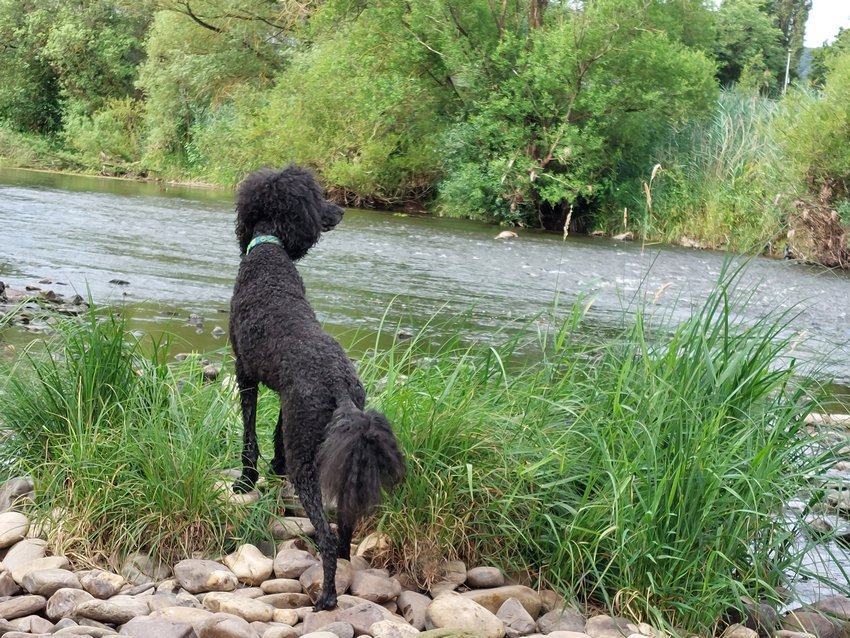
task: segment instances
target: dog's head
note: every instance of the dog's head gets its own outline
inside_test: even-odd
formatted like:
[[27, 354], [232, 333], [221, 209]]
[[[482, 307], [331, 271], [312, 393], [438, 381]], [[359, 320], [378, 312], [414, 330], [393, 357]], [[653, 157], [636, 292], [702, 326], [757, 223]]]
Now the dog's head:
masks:
[[333, 229], [343, 217], [343, 209], [325, 200], [322, 190], [310, 172], [295, 166], [290, 166], [281, 170], [262, 169], [246, 177], [238, 188], [236, 207], [237, 212], [236, 233], [243, 254], [254, 236], [258, 234], [268, 234], [278, 237], [290, 258], [296, 260], [304, 256], [318, 240], [322, 232]]

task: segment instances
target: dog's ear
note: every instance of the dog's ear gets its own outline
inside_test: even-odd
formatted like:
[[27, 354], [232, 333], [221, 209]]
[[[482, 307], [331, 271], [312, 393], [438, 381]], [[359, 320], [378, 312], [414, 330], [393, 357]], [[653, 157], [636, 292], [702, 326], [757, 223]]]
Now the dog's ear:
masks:
[[341, 220], [344, 214], [344, 210], [340, 207], [323, 200], [321, 212], [321, 225], [323, 231], [328, 231], [333, 229]]

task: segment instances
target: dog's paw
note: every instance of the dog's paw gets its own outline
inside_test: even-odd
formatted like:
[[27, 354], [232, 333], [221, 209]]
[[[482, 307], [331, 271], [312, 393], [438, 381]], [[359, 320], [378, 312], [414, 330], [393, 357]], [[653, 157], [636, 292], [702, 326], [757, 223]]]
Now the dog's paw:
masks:
[[253, 490], [256, 484], [257, 479], [256, 477], [252, 478], [242, 474], [235, 482], [233, 486], [233, 492], [243, 494]]
[[323, 592], [322, 593], [314, 604], [314, 611], [318, 612], [319, 611], [334, 609], [337, 605], [337, 596], [335, 590], [329, 593]]

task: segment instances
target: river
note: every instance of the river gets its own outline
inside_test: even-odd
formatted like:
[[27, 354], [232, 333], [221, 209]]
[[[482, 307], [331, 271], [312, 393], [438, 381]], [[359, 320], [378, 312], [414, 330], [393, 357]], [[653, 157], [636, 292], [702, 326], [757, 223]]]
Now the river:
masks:
[[[470, 339], [498, 340], [497, 333], [548, 310], [562, 316], [580, 295], [593, 302], [586, 316], [589, 329], [621, 326], [625, 310], [643, 302], [651, 313], [675, 323], [684, 320], [714, 286], [727, 258], [721, 253], [583, 237], [567, 237], [524, 229], [515, 240], [495, 240], [499, 229], [482, 223], [349, 209], [340, 225], [323, 239], [300, 264], [310, 299], [323, 323], [334, 333], [357, 331], [362, 336], [399, 328], [413, 333], [427, 325], [428, 337], [439, 340], [444, 332], [460, 331]], [[214, 327], [227, 325], [226, 312], [240, 254], [234, 237], [232, 194], [224, 191], [17, 170], [0, 169], [0, 280], [17, 288], [48, 277], [54, 284], [42, 286], [67, 295], [73, 290], [98, 302], [131, 302], [139, 319], [165, 323], [200, 349], [224, 345], [208, 336]], [[757, 257], [749, 263], [740, 283], [752, 296], [740, 311], [748, 322], [772, 312], [791, 311], [789, 330], [801, 339], [798, 356], [818, 362], [841, 383], [850, 384], [850, 276], [844, 272]], [[204, 318], [204, 328], [186, 330], [185, 319], [191, 312]], [[111, 280], [125, 280], [129, 285], [111, 284]]]

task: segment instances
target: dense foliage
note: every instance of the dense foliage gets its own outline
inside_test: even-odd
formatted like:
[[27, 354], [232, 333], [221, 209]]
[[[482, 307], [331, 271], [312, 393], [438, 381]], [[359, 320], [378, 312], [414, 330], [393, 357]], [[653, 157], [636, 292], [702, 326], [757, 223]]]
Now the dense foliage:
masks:
[[[831, 72], [848, 38], [814, 52], [810, 68], [816, 93], [791, 91], [788, 108], [774, 106], [783, 91], [789, 51], [791, 79], [796, 81], [810, 0], [575, 0], [567, 3], [544, 0], [316, 0], [305, 2], [250, 0], [81, 0], [0, 0], [0, 157], [24, 165], [234, 184], [255, 167], [295, 161], [315, 169], [339, 201], [353, 205], [425, 208], [442, 214], [561, 229], [569, 218], [574, 229], [631, 230], [673, 238], [684, 231], [706, 243], [755, 244], [781, 240], [793, 201], [807, 194], [820, 197], [807, 170], [771, 173], [749, 193], [743, 188], [754, 165], [783, 166], [798, 148], [777, 137], [775, 128], [794, 131], [794, 104], [845, 91], [847, 77]], [[698, 174], [696, 189], [682, 181], [694, 177], [694, 152], [716, 148], [717, 125], [727, 121], [730, 103], [746, 104], [754, 119], [744, 125], [752, 157], [743, 172]], [[653, 165], [664, 169], [651, 186], [669, 194], [653, 202], [646, 196]], [[839, 137], [823, 163], [842, 164]], [[827, 204], [840, 209], [846, 193], [837, 187]], [[737, 95], [718, 100], [718, 87]], [[822, 117], [833, 118], [829, 107], [818, 107]], [[774, 112], [781, 121], [759, 115]], [[826, 128], [841, 129], [831, 118]]]

